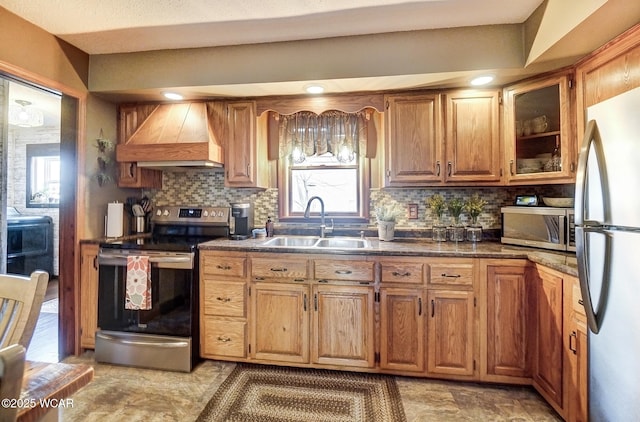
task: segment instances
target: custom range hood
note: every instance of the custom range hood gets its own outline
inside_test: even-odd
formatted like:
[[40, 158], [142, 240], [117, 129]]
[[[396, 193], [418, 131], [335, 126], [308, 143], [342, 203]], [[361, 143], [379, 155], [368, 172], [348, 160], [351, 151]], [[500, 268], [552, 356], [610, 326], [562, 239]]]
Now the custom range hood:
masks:
[[224, 162], [224, 156], [221, 142], [224, 131], [224, 104], [217, 102], [194, 102], [136, 106], [132, 106], [120, 112], [121, 139], [116, 148], [116, 161], [121, 162], [134, 162], [140, 167], [156, 169], [187, 168], [221, 168]]

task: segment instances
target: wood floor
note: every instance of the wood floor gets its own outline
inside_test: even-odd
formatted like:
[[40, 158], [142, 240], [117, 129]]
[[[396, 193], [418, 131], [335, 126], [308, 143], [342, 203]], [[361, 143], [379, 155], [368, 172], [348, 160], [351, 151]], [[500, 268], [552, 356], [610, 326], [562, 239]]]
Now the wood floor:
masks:
[[38, 321], [30, 344], [28, 348], [26, 356], [27, 360], [46, 362], [59, 362], [58, 345], [58, 326], [59, 322], [58, 305], [58, 279], [52, 279], [49, 283]]

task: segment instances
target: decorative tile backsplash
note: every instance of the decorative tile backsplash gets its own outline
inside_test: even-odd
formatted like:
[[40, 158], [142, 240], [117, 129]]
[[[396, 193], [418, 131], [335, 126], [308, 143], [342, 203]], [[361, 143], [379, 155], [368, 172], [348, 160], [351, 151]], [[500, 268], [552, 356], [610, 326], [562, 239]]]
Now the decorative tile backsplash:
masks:
[[[463, 188], [446, 187], [442, 188], [411, 188], [371, 189], [370, 200], [371, 211], [379, 204], [395, 203], [407, 210], [407, 216], [400, 218], [396, 226], [398, 230], [407, 229], [411, 230], [428, 229], [433, 225], [433, 219], [425, 199], [436, 193], [443, 195], [446, 201], [455, 197], [465, 201], [476, 192], [488, 203], [477, 221], [486, 229], [499, 229], [501, 225], [500, 208], [512, 204], [517, 194], [534, 194], [552, 197], [573, 197], [574, 185], [545, 185], [543, 186]], [[192, 171], [188, 172], [163, 172], [163, 191], [147, 192], [155, 205], [196, 205], [227, 206], [235, 202], [250, 202], [254, 204], [255, 227], [261, 227], [270, 215], [279, 227], [300, 225], [300, 223], [292, 224], [278, 223], [278, 189], [229, 188], [224, 186], [224, 172], [199, 172]], [[417, 204], [417, 219], [408, 219], [409, 204]], [[374, 227], [376, 222], [373, 214], [367, 227]], [[470, 218], [463, 214], [461, 223], [468, 224]], [[444, 223], [449, 224], [450, 218], [445, 212]]]

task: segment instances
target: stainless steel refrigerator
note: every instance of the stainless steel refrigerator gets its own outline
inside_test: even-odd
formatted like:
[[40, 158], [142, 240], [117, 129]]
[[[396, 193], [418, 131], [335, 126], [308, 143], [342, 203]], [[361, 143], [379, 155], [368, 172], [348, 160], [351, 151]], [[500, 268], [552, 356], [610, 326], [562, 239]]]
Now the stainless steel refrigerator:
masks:
[[579, 157], [575, 196], [575, 229], [579, 276], [589, 329], [588, 338], [589, 366], [588, 387], [589, 421], [640, 421], [640, 87], [587, 108], [587, 126]]

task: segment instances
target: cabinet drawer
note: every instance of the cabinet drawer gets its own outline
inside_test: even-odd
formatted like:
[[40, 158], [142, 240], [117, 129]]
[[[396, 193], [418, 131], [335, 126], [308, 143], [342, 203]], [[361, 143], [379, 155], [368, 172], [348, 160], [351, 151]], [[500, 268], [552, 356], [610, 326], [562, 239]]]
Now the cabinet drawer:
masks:
[[371, 282], [374, 278], [374, 263], [365, 261], [333, 260], [315, 260], [314, 263], [316, 279], [356, 281], [364, 281]]
[[474, 266], [472, 260], [456, 261], [448, 261], [429, 263], [428, 266], [428, 284], [433, 285], [441, 285], [450, 286], [454, 285], [465, 286], [473, 286], [473, 278]]
[[203, 284], [204, 287], [201, 293], [203, 296], [203, 310], [204, 314], [211, 315], [245, 317], [245, 302], [246, 294], [245, 283], [219, 282], [205, 280]]
[[202, 268], [203, 274], [230, 277], [246, 277], [246, 263], [247, 259], [244, 257], [236, 257], [214, 256], [203, 255], [202, 264]]
[[244, 321], [235, 321], [206, 316], [202, 320], [202, 337], [201, 341], [202, 345], [202, 352], [203, 357], [212, 356], [246, 357], [246, 335], [247, 323]]
[[308, 261], [299, 259], [279, 259], [276, 254], [271, 258], [252, 258], [251, 263], [251, 275], [253, 280], [272, 279], [298, 279], [303, 280], [307, 278], [307, 273]]
[[423, 276], [424, 264], [420, 263], [406, 262], [381, 262], [381, 282], [386, 283], [399, 283], [422, 284], [423, 280]]

